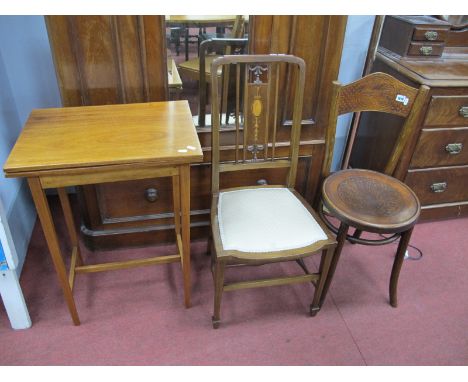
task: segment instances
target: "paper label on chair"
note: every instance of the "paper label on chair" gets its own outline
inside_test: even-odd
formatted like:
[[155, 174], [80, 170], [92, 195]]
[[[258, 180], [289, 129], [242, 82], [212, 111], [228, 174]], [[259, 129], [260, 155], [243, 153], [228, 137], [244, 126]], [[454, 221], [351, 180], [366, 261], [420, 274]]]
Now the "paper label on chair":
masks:
[[396, 97], [396, 101], [399, 102], [403, 103], [406, 106], [408, 104], [409, 100], [409, 98], [404, 95], [402, 95], [398, 94]]

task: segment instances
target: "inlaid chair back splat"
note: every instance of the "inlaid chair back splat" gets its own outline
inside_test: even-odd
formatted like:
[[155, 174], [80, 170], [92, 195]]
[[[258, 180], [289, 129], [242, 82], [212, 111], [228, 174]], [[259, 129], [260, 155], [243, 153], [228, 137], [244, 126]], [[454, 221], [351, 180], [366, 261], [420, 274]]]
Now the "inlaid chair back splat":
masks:
[[[233, 55], [219, 58], [212, 62], [212, 98], [219, 102], [212, 102], [212, 192], [216, 194], [219, 190], [219, 174], [223, 172], [268, 168], [289, 168], [288, 175], [284, 185], [293, 189], [296, 177], [298, 160], [305, 73], [305, 63], [301, 58], [287, 55]], [[227, 163], [220, 163], [220, 128], [221, 114], [219, 93], [222, 87], [218, 77], [214, 75], [220, 66], [230, 66], [235, 73], [235, 109], [234, 116], [236, 132], [235, 147], [235, 160]], [[282, 117], [278, 112], [283, 90], [279, 88], [279, 78], [288, 70], [294, 70], [295, 101], [290, 139], [290, 152], [287, 158], [278, 159], [276, 150], [278, 146], [277, 137], [278, 127], [282, 121]]]
[[[287, 55], [231, 55], [215, 59], [211, 66], [212, 106], [212, 169], [211, 246], [212, 266], [215, 288], [213, 325], [216, 329], [220, 322], [220, 307], [222, 292], [248, 288], [263, 287], [303, 282], [312, 282], [316, 290], [309, 310], [312, 316], [319, 312], [322, 291], [326, 279], [336, 243], [331, 233], [310, 206], [294, 189], [298, 162], [303, 96], [305, 80], [305, 63], [301, 58]], [[306, 274], [301, 275], [237, 282], [225, 284], [224, 279], [225, 268], [231, 266], [261, 265], [295, 260]], [[221, 189], [220, 184], [220, 174], [227, 174], [237, 171], [249, 171], [258, 169], [280, 169], [287, 172], [283, 183], [279, 185], [264, 185]], [[221, 145], [220, 136], [222, 109], [222, 81], [216, 74], [220, 67], [228, 68], [233, 76], [235, 136], [235, 143], [226, 150], [226, 145]], [[280, 76], [292, 76], [287, 89], [294, 89], [293, 97], [292, 126], [284, 126], [283, 116], [278, 112], [287, 92], [279, 88]], [[322, 252], [319, 273], [310, 273], [303, 259], [318, 251]], [[279, 137], [279, 129], [287, 133]]]

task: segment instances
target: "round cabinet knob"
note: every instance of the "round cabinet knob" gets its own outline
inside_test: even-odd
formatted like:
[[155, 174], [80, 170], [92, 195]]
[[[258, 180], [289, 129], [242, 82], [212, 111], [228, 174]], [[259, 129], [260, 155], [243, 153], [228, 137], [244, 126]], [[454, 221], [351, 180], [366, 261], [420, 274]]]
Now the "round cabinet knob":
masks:
[[436, 31], [426, 31], [424, 35], [426, 39], [430, 41], [434, 41], [438, 39], [438, 32]]
[[268, 183], [266, 179], [258, 179], [256, 183], [258, 184], [256, 185], [267, 185]]
[[154, 188], [147, 188], [145, 192], [145, 196], [148, 202], [154, 202], [158, 199], [159, 195], [158, 194], [158, 190]]

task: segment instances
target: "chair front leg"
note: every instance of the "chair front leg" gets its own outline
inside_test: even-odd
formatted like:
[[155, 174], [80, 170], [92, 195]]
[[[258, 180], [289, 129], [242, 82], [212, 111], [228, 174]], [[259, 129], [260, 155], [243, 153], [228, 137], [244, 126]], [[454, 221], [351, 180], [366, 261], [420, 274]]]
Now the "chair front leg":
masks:
[[214, 313], [212, 319], [212, 324], [214, 329], [218, 329], [220, 322], [220, 311], [222, 295], [224, 286], [224, 282], [225, 262], [215, 258], [214, 273], [213, 275], [214, 279], [214, 287], [215, 291], [214, 300]]
[[399, 276], [404, 259], [405, 254], [412, 234], [413, 228], [412, 228], [402, 233], [399, 243], [397, 252], [394, 261], [392, 269], [390, 283], [389, 287], [390, 303], [392, 307], [397, 307], [397, 289]]
[[333, 258], [334, 252], [334, 247], [324, 250], [323, 249], [322, 253], [319, 272], [320, 272], [320, 277], [316, 286], [314, 295], [312, 303], [310, 306], [310, 315], [314, 316], [317, 314], [321, 307], [320, 301], [327, 278], [331, 263]]
[[336, 269], [337, 264], [341, 254], [342, 249], [346, 240], [347, 234], [349, 227], [346, 223], [341, 223], [339, 229], [336, 240], [337, 240], [337, 243], [330, 266], [323, 290], [320, 301], [320, 306], [322, 306], [327, 294], [333, 277]]

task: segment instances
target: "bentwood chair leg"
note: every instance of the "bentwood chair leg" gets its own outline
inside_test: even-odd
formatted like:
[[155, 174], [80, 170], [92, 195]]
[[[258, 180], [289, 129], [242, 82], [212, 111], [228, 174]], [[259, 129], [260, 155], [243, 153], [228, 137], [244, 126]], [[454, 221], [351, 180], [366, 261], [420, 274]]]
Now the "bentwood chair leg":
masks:
[[409, 229], [409, 230], [402, 233], [393, 265], [392, 269], [390, 282], [389, 289], [390, 299], [390, 303], [392, 307], [397, 307], [397, 289], [399, 276], [404, 259], [405, 254], [412, 234], [413, 228]]
[[212, 319], [213, 328], [216, 329], [219, 327], [220, 321], [220, 313], [221, 301], [223, 290], [224, 284], [224, 280], [225, 262], [218, 259], [216, 259], [214, 269], [214, 287], [215, 291], [214, 302], [214, 313]]
[[[358, 229], [356, 229], [353, 235], [353, 238], [359, 239], [363, 231]], [[357, 244], [352, 242], [351, 242], [353, 244]]]
[[336, 241], [337, 239], [337, 243], [328, 273], [320, 300], [320, 306], [322, 306], [327, 294], [333, 277], [336, 269], [337, 264], [341, 254], [342, 249], [344, 245], [349, 227], [346, 223], [341, 223], [338, 231]]
[[312, 303], [310, 306], [310, 315], [315, 316], [321, 308], [321, 303], [320, 303], [323, 290], [327, 277], [333, 257], [334, 251], [333, 247], [326, 250], [323, 250], [321, 259], [320, 268], [319, 273], [320, 271], [320, 278], [316, 286], [314, 295]]

